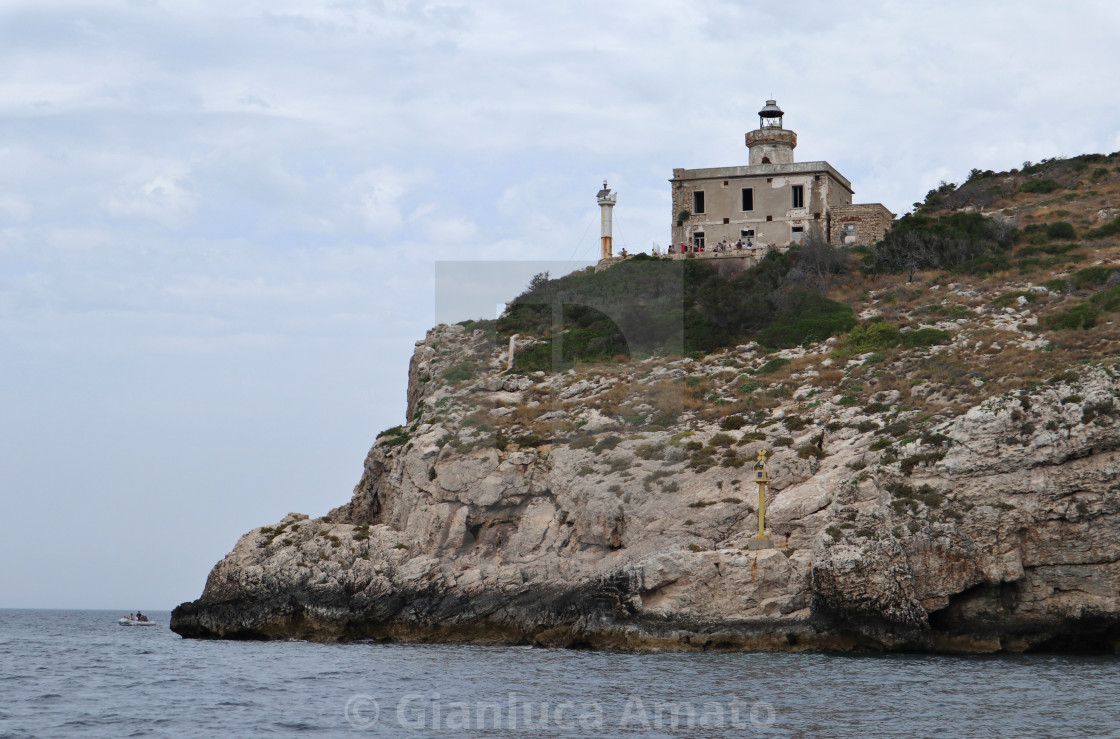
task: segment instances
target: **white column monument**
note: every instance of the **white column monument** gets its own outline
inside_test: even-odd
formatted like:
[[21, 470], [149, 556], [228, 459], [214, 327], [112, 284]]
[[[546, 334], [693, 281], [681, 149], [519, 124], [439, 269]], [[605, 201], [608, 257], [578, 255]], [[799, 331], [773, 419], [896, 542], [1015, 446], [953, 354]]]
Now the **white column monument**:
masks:
[[608, 259], [613, 256], [612, 237], [612, 226], [613, 208], [617, 201], [617, 193], [612, 193], [604, 179], [603, 187], [597, 194], [597, 201], [601, 209], [601, 227], [602, 259]]

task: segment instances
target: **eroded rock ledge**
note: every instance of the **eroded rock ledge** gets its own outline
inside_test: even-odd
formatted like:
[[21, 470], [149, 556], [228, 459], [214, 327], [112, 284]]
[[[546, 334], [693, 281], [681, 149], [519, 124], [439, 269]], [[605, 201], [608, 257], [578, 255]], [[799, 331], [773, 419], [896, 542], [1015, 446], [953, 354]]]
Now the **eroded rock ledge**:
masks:
[[[641, 398], [681, 378], [704, 377], [718, 396], [729, 358], [744, 367], [762, 360], [750, 345], [701, 362], [659, 360], [575, 374], [500, 375], [499, 350], [482, 332], [441, 325], [419, 343], [410, 370], [410, 427], [382, 436], [370, 451], [352, 500], [319, 520], [296, 514], [245, 535], [211, 573], [201, 599], [175, 608], [171, 629], [192, 638], [445, 641], [630, 649], [672, 649], [1017, 651], [1043, 649], [1114, 651], [1120, 644], [1120, 490], [1119, 383], [1109, 368], [1095, 367], [982, 403], [962, 413], [889, 415], [899, 391], [885, 392], [872, 409], [851, 407], [843, 398], [800, 393], [735, 429], [684, 410], [663, 427], [647, 423], [659, 409]], [[762, 446], [773, 448], [775, 479], [769, 524], [778, 549], [745, 551], [757, 527], [755, 492], [745, 462]], [[484, 420], [517, 417], [521, 436], [494, 437]], [[476, 364], [474, 377], [454, 383], [452, 379], [467, 357]], [[644, 413], [647, 422], [638, 433], [622, 419]], [[541, 423], [550, 423], [551, 438], [538, 438]], [[619, 410], [616, 395], [632, 398]]]

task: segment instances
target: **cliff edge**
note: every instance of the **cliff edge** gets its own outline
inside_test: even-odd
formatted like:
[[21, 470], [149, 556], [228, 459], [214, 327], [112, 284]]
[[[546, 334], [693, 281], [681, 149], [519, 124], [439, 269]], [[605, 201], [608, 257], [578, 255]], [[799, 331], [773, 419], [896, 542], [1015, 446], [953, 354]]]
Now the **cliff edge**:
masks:
[[[174, 609], [171, 629], [194, 638], [443, 641], [634, 649], [782, 649], [984, 651], [1049, 649], [1113, 651], [1120, 642], [1120, 380], [1112, 368], [1096, 362], [987, 398], [967, 394], [985, 381], [965, 376], [958, 393], [948, 380], [919, 380], [869, 354], [833, 359], [837, 341], [772, 353], [750, 343], [695, 359], [657, 359], [510, 375], [492, 328], [437, 326], [417, 345], [410, 369], [408, 426], [388, 430], [374, 443], [350, 502], [315, 520], [298, 513], [246, 534], [210, 574], [201, 598]], [[970, 308], [999, 323], [1002, 350], [1038, 355], [1046, 345], [1024, 328], [1030, 309], [1022, 300], [1018, 310]], [[773, 490], [766, 517], [774, 549], [747, 550], [757, 530], [757, 491], [750, 466], [758, 448], [772, 449]], [[910, 352], [911, 361], [935, 362], [954, 351], [983, 353], [961, 319], [937, 324], [955, 341]], [[965, 286], [949, 286], [962, 304], [988, 305]], [[859, 394], [846, 388], [853, 375], [866, 379]]]

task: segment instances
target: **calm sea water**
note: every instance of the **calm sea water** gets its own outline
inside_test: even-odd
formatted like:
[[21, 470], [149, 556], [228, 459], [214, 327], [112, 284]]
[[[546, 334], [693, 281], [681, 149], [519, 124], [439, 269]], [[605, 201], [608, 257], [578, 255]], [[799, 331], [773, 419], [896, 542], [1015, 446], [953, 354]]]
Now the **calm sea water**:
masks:
[[850, 656], [739, 653], [641, 655], [512, 648], [348, 644], [200, 642], [180, 639], [166, 628], [170, 614], [152, 613], [159, 627], [120, 627], [115, 612], [0, 610], [0, 737], [102, 736], [515, 736], [600, 737], [604, 736], [1003, 737], [1120, 737], [1120, 658], [1053, 656], [1008, 657]]

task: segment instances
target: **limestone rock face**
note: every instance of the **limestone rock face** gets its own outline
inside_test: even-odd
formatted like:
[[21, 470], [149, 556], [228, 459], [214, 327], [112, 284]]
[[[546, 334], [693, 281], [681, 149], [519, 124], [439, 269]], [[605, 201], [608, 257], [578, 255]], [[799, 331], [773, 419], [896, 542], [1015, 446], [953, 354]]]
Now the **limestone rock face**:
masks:
[[[187, 637], [431, 640], [652, 649], [710, 648], [994, 651], [1054, 648], [1112, 650], [1120, 641], [1120, 431], [1114, 404], [1120, 384], [1104, 367], [1017, 394], [995, 397], [958, 415], [907, 421], [913, 430], [883, 452], [883, 432], [836, 398], [796, 393], [768, 416], [731, 430], [682, 409], [666, 423], [650, 423], [658, 409], [638, 400], [619, 411], [619, 398], [701, 376], [719, 392], [720, 363], [657, 360], [604, 370], [523, 376], [501, 374], [501, 344], [460, 326], [440, 326], [419, 343], [410, 366], [409, 426], [376, 440], [350, 501], [319, 520], [296, 514], [245, 535], [210, 574], [201, 598], [176, 608], [171, 628]], [[757, 495], [750, 464], [763, 446], [774, 450], [768, 530], [776, 548], [747, 551], [745, 542], [757, 534]], [[730, 354], [746, 362], [754, 349], [744, 345]]]

